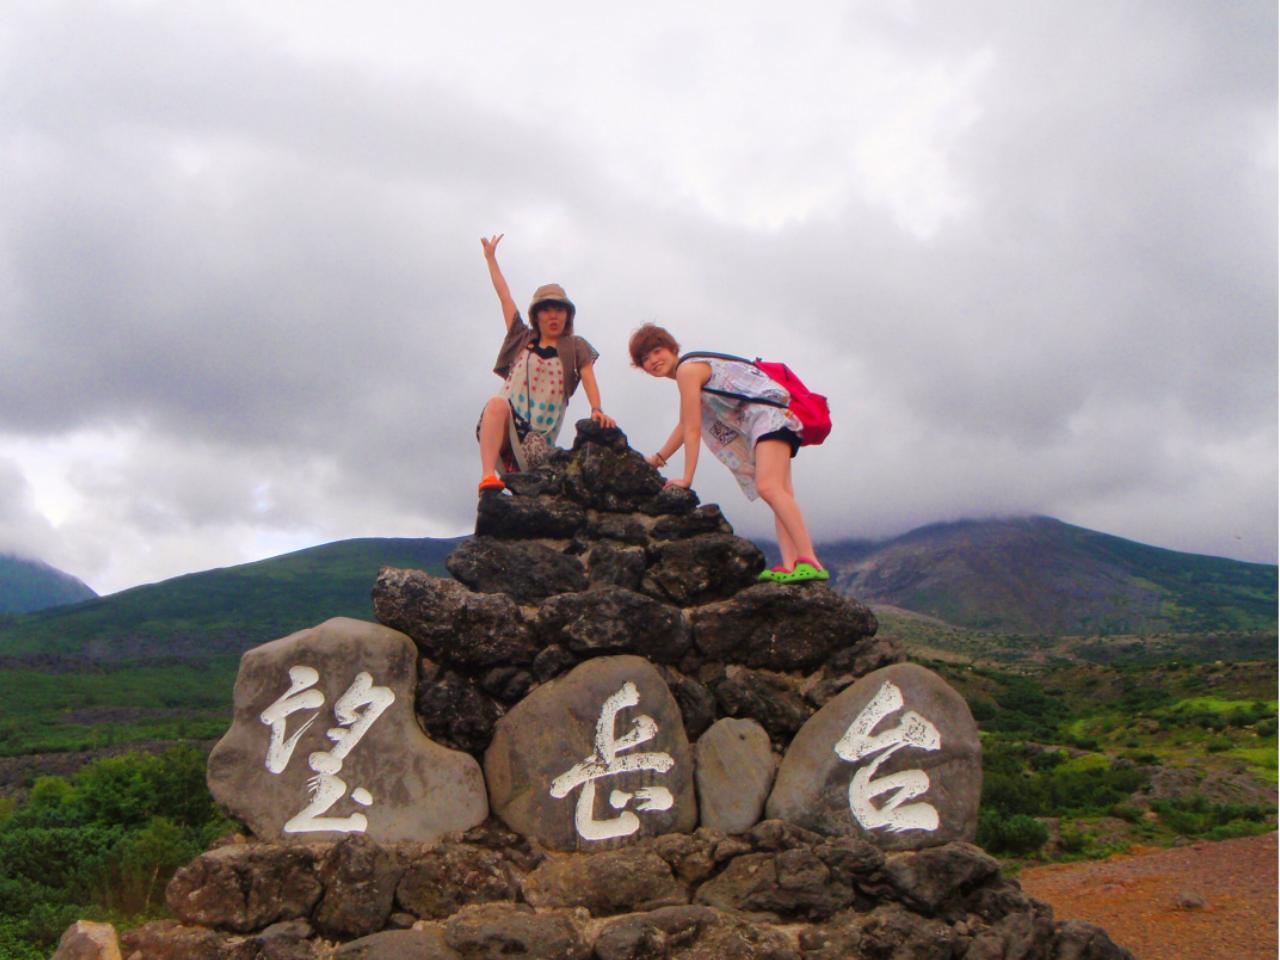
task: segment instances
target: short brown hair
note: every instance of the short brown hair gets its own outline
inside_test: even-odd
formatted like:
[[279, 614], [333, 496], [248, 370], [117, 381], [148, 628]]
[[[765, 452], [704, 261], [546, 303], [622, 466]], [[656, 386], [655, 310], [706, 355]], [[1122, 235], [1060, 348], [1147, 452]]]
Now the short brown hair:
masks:
[[679, 352], [679, 345], [672, 335], [664, 328], [652, 323], [645, 323], [632, 334], [629, 343], [629, 350], [633, 365], [637, 367], [642, 367], [644, 358], [653, 349], [665, 347], [678, 356]]

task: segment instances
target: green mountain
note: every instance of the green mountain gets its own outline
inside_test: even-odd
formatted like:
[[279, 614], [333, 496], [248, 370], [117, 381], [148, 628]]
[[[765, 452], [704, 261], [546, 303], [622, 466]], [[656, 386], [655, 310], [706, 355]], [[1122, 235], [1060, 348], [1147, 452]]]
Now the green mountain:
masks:
[[884, 542], [848, 541], [820, 546], [822, 560], [832, 569], [837, 588], [866, 602], [896, 606], [967, 628], [1034, 635], [1102, 635], [1277, 630], [1277, 567], [1167, 550], [1081, 528], [1045, 516], [932, 524]]
[[443, 561], [460, 540], [367, 538], [337, 542], [253, 563], [190, 574], [70, 606], [21, 615], [0, 616], [0, 664], [58, 669], [60, 664], [88, 660], [99, 664], [160, 658], [203, 659], [234, 654], [337, 615], [373, 619], [370, 592], [381, 565], [423, 568], [444, 575]]
[[97, 594], [79, 579], [37, 560], [31, 560], [8, 554], [0, 554], [0, 613], [24, 613], [93, 599]]

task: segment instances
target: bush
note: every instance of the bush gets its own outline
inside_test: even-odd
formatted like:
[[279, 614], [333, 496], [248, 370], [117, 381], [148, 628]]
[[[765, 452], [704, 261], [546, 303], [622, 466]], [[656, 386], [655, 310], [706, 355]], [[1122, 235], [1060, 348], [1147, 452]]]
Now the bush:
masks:
[[1070, 821], [1064, 820], [1060, 823], [1059, 837], [1057, 845], [1060, 850], [1069, 854], [1078, 854], [1084, 852], [1092, 838], [1089, 834]]
[[1032, 853], [1044, 846], [1049, 836], [1048, 828], [1034, 817], [1023, 815], [1004, 817], [992, 810], [984, 810], [980, 816], [977, 834], [978, 844], [990, 852], [1020, 855]]

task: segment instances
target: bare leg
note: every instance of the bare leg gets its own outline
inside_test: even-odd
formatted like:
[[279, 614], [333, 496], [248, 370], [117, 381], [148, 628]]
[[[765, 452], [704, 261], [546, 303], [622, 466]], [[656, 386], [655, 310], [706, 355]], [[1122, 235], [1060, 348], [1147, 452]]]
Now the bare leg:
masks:
[[510, 408], [507, 400], [501, 397], [493, 397], [487, 402], [482, 415], [479, 433], [479, 438], [482, 466], [482, 478], [497, 473], [497, 460], [507, 443], [507, 435], [510, 416]]
[[763, 440], [755, 446], [757, 491], [773, 511], [784, 565], [790, 567], [801, 557], [816, 561], [814, 548], [791, 484], [790, 445], [780, 440]]

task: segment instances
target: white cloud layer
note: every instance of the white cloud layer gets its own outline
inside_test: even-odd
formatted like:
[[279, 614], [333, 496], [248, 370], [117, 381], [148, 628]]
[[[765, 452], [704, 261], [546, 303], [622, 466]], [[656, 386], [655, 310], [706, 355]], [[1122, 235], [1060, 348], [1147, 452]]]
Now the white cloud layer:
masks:
[[[832, 400], [836, 432], [796, 461], [800, 497], [820, 538], [893, 535], [921, 522], [1029, 511], [1171, 547], [1274, 563], [1277, 550], [1276, 7], [1264, 2], [813, 3], [791, 13], [767, 3], [607, 5], [581, 3], [457, 5], [19, 0], [0, 13], [0, 386], [0, 548], [37, 556], [105, 591], [351, 535], [454, 535], [470, 529], [478, 464], [472, 432], [502, 329], [477, 238], [505, 231], [500, 258], [519, 300], [547, 279], [564, 283], [579, 306], [579, 330], [597, 346], [603, 399], [639, 449], [655, 449], [675, 421], [674, 390], [628, 368], [625, 337], [645, 319], [668, 324], [685, 346], [783, 358]], [[767, 509], [745, 504], [728, 474], [708, 459], [695, 485], [749, 535], [772, 530]]]

